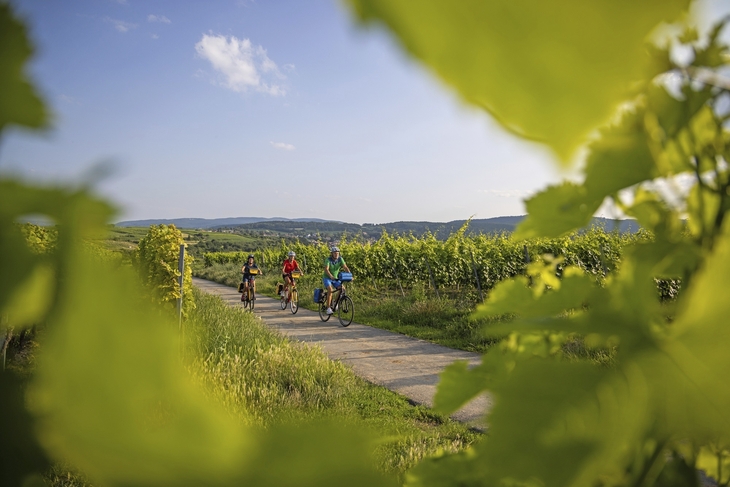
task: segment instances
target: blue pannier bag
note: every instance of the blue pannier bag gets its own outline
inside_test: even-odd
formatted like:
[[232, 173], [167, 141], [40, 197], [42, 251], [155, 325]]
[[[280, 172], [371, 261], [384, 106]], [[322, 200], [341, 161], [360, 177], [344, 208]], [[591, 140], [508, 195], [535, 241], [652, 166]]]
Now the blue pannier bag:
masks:
[[353, 280], [353, 278], [352, 273], [344, 272], [340, 272], [337, 279], [343, 282], [348, 282]]
[[322, 298], [323, 293], [323, 289], [318, 288], [314, 290], [314, 302], [316, 303], [320, 303]]

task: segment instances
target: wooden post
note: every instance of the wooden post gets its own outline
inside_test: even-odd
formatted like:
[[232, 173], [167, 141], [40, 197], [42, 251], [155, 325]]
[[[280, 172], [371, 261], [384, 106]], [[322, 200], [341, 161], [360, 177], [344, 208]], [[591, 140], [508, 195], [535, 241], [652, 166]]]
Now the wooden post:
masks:
[[6, 365], [6, 354], [8, 346], [12, 338], [13, 334], [13, 328], [9, 325], [6, 331], [6, 335], [4, 338], [2, 346], [2, 369], [4, 372]]
[[[405, 295], [399, 276], [395, 267], [396, 266], [392, 264], [392, 268], [396, 278], [398, 284], [401, 291], [402, 297], [405, 297]], [[389, 254], [388, 257], [389, 259]]]
[[182, 314], [183, 292], [183, 288], [185, 267], [184, 263], [185, 253], [185, 248], [184, 244], [180, 244], [179, 251], [179, 260], [178, 265], [179, 275], [178, 279], [179, 289], [180, 295], [178, 301], [179, 330], [181, 336], [183, 331], [182, 326]]
[[431, 283], [432, 286], [435, 291], [437, 298], [440, 298], [438, 289], [435, 282], [428, 258], [426, 255], [425, 259], [427, 266]]
[[473, 270], [476, 281], [477, 286], [480, 298], [480, 301], [484, 301], [483, 295], [478, 275], [474, 257], [472, 252], [470, 249], [470, 252], [472, 263]]

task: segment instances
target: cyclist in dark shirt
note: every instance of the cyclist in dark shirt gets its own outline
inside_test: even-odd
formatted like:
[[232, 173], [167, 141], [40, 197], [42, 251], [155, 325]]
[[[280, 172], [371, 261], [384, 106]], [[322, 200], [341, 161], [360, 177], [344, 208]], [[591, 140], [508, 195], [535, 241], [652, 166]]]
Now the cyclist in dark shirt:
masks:
[[[243, 294], [240, 301], [245, 301], [248, 295], [247, 291], [250, 284], [251, 288], [255, 294], [255, 275], [263, 275], [263, 274], [256, 264], [255, 259], [253, 254], [248, 255], [247, 261], [242, 267], [241, 271], [243, 275], [242, 277], [243, 287]], [[252, 274], [251, 270], [255, 270], [253, 274]]]

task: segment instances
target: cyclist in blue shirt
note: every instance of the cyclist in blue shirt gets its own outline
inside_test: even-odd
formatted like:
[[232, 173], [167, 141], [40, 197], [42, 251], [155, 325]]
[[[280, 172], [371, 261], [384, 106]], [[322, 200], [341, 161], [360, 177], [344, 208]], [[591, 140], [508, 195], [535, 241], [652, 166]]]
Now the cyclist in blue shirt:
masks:
[[334, 290], [333, 282], [337, 280], [339, 272], [343, 269], [347, 272], [351, 272], [344, 260], [340, 255], [339, 247], [334, 246], [330, 248], [332, 254], [326, 259], [324, 268], [323, 279], [324, 288], [328, 290], [327, 297], [327, 305], [326, 314], [330, 315], [334, 312], [331, 308], [332, 297]]

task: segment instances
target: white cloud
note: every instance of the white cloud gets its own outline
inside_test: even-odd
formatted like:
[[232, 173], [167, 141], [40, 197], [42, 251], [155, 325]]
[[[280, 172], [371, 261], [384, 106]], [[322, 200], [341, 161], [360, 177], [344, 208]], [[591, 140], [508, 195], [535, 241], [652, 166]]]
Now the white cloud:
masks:
[[157, 34], [153, 34], [152, 33], [151, 38], [155, 40], [159, 39], [159, 36]]
[[278, 81], [286, 78], [279, 70], [276, 64], [269, 58], [265, 49], [261, 46], [254, 46], [249, 39], [239, 39], [233, 36], [228, 37], [221, 35], [204, 35], [195, 46], [198, 55], [210, 62], [215, 70], [223, 75], [224, 85], [231, 90], [238, 92], [244, 92], [250, 89], [276, 96], [282, 96], [286, 94], [284, 87]]
[[120, 20], [114, 19], [105, 16], [104, 20], [112, 24], [116, 30], [122, 33], [125, 33], [132, 29], [136, 29], [138, 26], [138, 24], [131, 23]]
[[270, 141], [270, 144], [275, 148], [290, 151], [295, 150], [295, 146], [291, 144], [280, 142], [276, 142]]
[[158, 22], [168, 24], [172, 23], [171, 22], [171, 20], [166, 17], [167, 16], [159, 15], [155, 15], [151, 14], [147, 17], [148, 22]]

